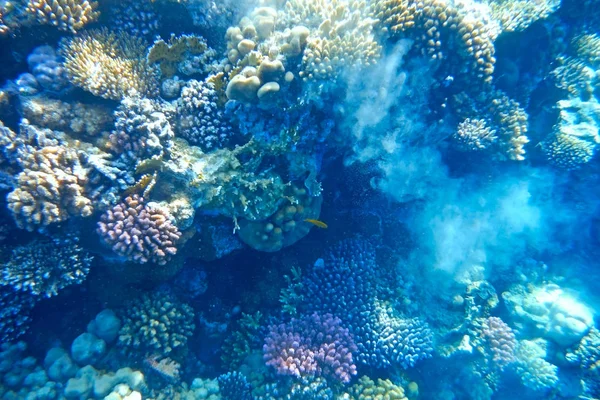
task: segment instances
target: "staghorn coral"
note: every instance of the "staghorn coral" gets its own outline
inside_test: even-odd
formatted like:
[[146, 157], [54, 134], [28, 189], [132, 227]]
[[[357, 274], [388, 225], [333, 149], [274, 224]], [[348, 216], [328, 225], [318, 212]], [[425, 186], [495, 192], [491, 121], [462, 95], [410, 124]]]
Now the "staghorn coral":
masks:
[[489, 148], [497, 141], [496, 131], [489, 127], [485, 119], [473, 119], [467, 118], [459, 124], [455, 133], [452, 138], [456, 143], [459, 149], [467, 151], [481, 151]]
[[120, 156], [125, 163], [135, 165], [140, 161], [147, 159], [161, 159], [166, 157], [172, 144], [174, 134], [167, 116], [169, 112], [168, 107], [154, 100], [138, 97], [125, 97], [115, 113], [115, 128], [109, 138], [111, 150]]
[[[18, 157], [19, 163], [23, 169], [17, 176], [16, 188], [7, 195], [8, 205], [18, 226], [28, 230], [43, 229], [50, 224], [62, 222], [73, 216], [80, 217], [86, 217], [91, 215], [94, 209], [91, 198], [84, 190], [89, 178], [90, 168], [83, 165], [80, 158], [80, 153], [75, 149], [58, 144], [57, 139], [48, 139], [59, 134], [49, 130], [40, 130], [25, 123], [21, 125], [20, 140], [13, 144], [12, 150]], [[33, 147], [22, 142], [23, 138], [34, 138], [41, 146]]]
[[76, 238], [70, 237], [63, 238], [55, 237], [51, 239], [36, 240], [14, 249], [8, 262], [3, 265], [1, 274], [3, 285], [10, 285], [16, 290], [28, 292], [34, 295], [48, 297], [55, 296], [62, 288], [75, 284], [79, 284], [84, 281], [88, 273], [93, 259], [84, 249], [80, 247]]
[[145, 294], [140, 298], [129, 303], [121, 312], [122, 326], [120, 330], [117, 345], [126, 353], [137, 357], [140, 361], [158, 354], [174, 359], [185, 354], [188, 339], [195, 329], [193, 309], [188, 305], [180, 302], [173, 296], [165, 292], [160, 291]]
[[523, 31], [536, 21], [548, 18], [553, 13], [561, 6], [561, 0], [539, 0], [535, 1], [521, 0], [486, 0], [485, 2], [490, 6], [492, 16], [500, 25], [502, 31], [508, 32]]
[[322, 376], [336, 379], [347, 384], [356, 373], [356, 367], [353, 362], [353, 354], [357, 349], [348, 330], [342, 327], [341, 320], [329, 314], [320, 315], [314, 312], [312, 315], [297, 319], [293, 318], [288, 324], [270, 325], [263, 348], [264, 358], [267, 365], [274, 367], [279, 374], [298, 377], [315, 376]]
[[405, 37], [415, 40], [416, 49], [434, 60], [438, 60], [454, 56], [454, 51], [462, 58], [463, 69], [459, 74], [464, 76], [466, 68], [468, 75], [473, 76], [483, 83], [491, 83], [495, 60], [494, 41], [500, 31], [489, 15], [489, 10], [471, 5], [466, 2], [454, 2], [446, 0], [376, 0], [373, 5], [373, 16], [381, 22], [381, 29], [389, 35], [399, 38]]
[[363, 375], [358, 382], [353, 385], [348, 392], [352, 400], [375, 400], [379, 399], [394, 400], [406, 400], [407, 398], [402, 387], [394, 384], [393, 382], [388, 379], [377, 379], [377, 383], [365, 375]]
[[181, 94], [176, 103], [176, 121], [177, 135], [187, 140], [191, 145], [200, 147], [205, 152], [209, 152], [226, 146], [232, 139], [233, 131], [231, 126], [225, 118], [224, 113], [219, 106], [219, 94], [214, 88], [214, 84], [208, 81], [189, 80], [183, 88]]
[[152, 97], [158, 93], [158, 85], [154, 69], [150, 67], [146, 59], [146, 46], [142, 40], [124, 32], [114, 33], [104, 29], [89, 31], [61, 42], [60, 50], [62, 55], [65, 59], [64, 66], [71, 82], [97, 96], [120, 101], [123, 97], [136, 95]]
[[318, 219], [323, 199], [321, 195], [311, 196], [307, 189], [298, 187], [292, 184], [286, 191], [283, 198], [283, 203], [275, 213], [266, 219], [258, 221], [238, 220], [239, 228], [238, 235], [242, 241], [257, 250], [269, 252], [277, 251], [293, 244], [308, 234], [313, 225], [304, 220], [309, 219]]
[[29, 0], [26, 11], [35, 16], [40, 23], [53, 25], [58, 27], [58, 29], [75, 33], [83, 28], [85, 25], [98, 19], [100, 13], [96, 10], [99, 2], [91, 0]]
[[516, 360], [515, 355], [517, 343], [514, 333], [510, 327], [498, 317], [488, 317], [484, 322], [481, 334], [488, 345], [493, 355], [493, 361], [501, 370]]
[[118, 254], [136, 263], [143, 264], [151, 262], [164, 266], [177, 251], [177, 244], [182, 234], [175, 225], [171, 222], [169, 213], [162, 208], [144, 203], [144, 199], [138, 195], [134, 194], [104, 213], [101, 217], [97, 230], [103, 241], [107, 244]]

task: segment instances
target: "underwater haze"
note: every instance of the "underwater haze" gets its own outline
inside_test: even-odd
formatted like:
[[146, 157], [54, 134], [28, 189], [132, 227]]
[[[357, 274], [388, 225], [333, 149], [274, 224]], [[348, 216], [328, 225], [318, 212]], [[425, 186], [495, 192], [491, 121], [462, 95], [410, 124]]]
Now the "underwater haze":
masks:
[[600, 399], [600, 161], [596, 153], [600, 143], [600, 0], [0, 0], [0, 400], [419, 400]]

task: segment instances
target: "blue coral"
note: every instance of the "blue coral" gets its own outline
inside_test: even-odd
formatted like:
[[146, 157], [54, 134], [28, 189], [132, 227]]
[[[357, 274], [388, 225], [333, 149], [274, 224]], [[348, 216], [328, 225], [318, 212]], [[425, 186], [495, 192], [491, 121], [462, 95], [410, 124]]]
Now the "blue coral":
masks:
[[427, 324], [417, 318], [404, 318], [379, 298], [378, 271], [375, 256], [375, 250], [368, 242], [352, 239], [341, 242], [331, 250], [325, 260], [319, 259], [308, 272], [304, 279], [304, 286], [306, 291], [304, 308], [309, 312], [330, 313], [340, 318], [354, 336], [358, 351], [356, 358], [358, 362], [374, 367], [389, 367], [395, 365], [405, 368], [413, 366], [418, 360], [429, 357], [433, 349], [432, 333]]
[[241, 372], [234, 371], [223, 374], [218, 377], [219, 388], [222, 400], [252, 400], [251, 388], [252, 389], [245, 376]]

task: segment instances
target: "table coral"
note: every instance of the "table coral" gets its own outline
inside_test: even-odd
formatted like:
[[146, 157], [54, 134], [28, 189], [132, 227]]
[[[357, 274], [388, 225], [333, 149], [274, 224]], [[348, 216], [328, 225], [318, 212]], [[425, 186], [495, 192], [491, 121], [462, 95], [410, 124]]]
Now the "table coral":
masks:
[[143, 40], [123, 32], [115, 33], [104, 29], [88, 31], [72, 38], [64, 39], [61, 43], [61, 53], [65, 59], [64, 66], [72, 83], [97, 96], [120, 101], [123, 97], [136, 95], [152, 97], [158, 93], [158, 86], [155, 70], [150, 67], [146, 58], [146, 46]]
[[118, 254], [132, 261], [142, 264], [152, 262], [163, 266], [177, 251], [177, 244], [182, 234], [170, 220], [170, 215], [161, 208], [150, 206], [144, 202], [144, 198], [134, 194], [102, 215], [97, 230], [102, 239]]

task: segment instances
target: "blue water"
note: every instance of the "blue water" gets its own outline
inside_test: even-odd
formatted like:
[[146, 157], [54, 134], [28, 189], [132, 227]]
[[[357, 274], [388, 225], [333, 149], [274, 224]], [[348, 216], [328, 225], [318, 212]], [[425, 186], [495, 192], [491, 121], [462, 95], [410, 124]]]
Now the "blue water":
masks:
[[600, 245], [600, 170], [596, 151], [600, 143], [600, 8], [595, 0], [249, 0], [245, 1], [147, 0], [0, 0], [0, 367], [0, 399], [227, 399], [600, 399], [600, 327], [597, 313]]

